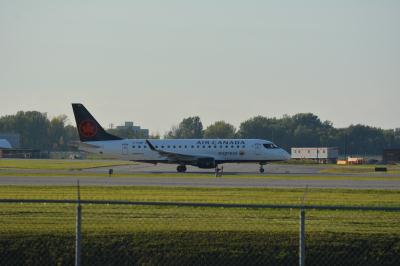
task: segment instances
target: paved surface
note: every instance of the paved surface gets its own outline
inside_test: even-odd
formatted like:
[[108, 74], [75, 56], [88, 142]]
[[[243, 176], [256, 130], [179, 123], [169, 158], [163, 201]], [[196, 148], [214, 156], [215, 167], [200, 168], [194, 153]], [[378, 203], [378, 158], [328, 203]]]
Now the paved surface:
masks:
[[[107, 186], [173, 186], [196, 187], [263, 187], [286, 188], [303, 188], [307, 186], [310, 188], [340, 188], [363, 189], [395, 189], [400, 190], [400, 180], [340, 180], [336, 179], [330, 180], [281, 179], [269, 178], [239, 178], [241, 177], [229, 178], [224, 177], [220, 178], [199, 177], [201, 178], [169, 177], [124, 177], [120, 178], [112, 177], [79, 177], [80, 185]], [[0, 185], [76, 185], [76, 178], [55, 176], [37, 177], [3, 177], [0, 177]]]
[[[114, 167], [114, 173], [123, 174], [133, 174], [133, 177], [107, 177], [79, 176], [80, 183], [83, 185], [104, 186], [174, 186], [197, 187], [263, 187], [286, 188], [303, 188], [307, 186], [311, 188], [340, 188], [363, 189], [393, 189], [400, 190], [400, 175], [384, 175], [389, 178], [382, 179], [378, 178], [371, 180], [360, 179], [356, 181], [357, 176], [375, 175], [374, 173], [368, 174], [353, 174], [351, 180], [340, 178], [341, 174], [321, 174], [318, 172], [326, 166], [318, 165], [282, 165], [276, 164], [266, 166], [266, 173], [262, 175], [257, 174], [259, 165], [253, 164], [230, 164], [224, 166], [224, 173], [237, 174], [237, 177], [226, 177], [215, 178], [212, 170], [207, 170], [189, 167], [186, 175], [176, 173], [174, 165], [159, 165], [155, 166], [146, 164], [139, 164], [135, 165]], [[59, 176], [63, 173], [72, 173], [67, 171], [58, 171], [56, 176], [51, 176], [52, 171], [47, 171], [46, 175], [40, 176], [26, 176], [0, 176], [0, 185], [76, 185], [76, 178], [71, 176]], [[79, 175], [98, 173], [107, 173], [109, 168], [98, 168], [79, 171]], [[170, 177], [157, 177], [145, 176], [150, 173], [169, 173]], [[323, 175], [324, 179], [309, 179], [303, 177], [305, 176], [317, 176]], [[203, 176], [190, 177], [191, 173], [201, 174]], [[239, 177], [244, 174], [251, 174], [255, 177]]]
[[[156, 165], [140, 163], [139, 164], [135, 164], [123, 166], [113, 167], [115, 173], [121, 173], [125, 174], [134, 173], [134, 174], [141, 173], [176, 173], [176, 165], [164, 164], [158, 164]], [[322, 165], [295, 165], [273, 164], [268, 165], [264, 166], [265, 174], [317, 174], [322, 169], [326, 167]], [[232, 164], [224, 164], [223, 167], [225, 173], [230, 174], [259, 174], [259, 165], [255, 163], [241, 164], [234, 163]], [[195, 167], [187, 166], [187, 173], [213, 173], [215, 169], [202, 169]], [[109, 170], [105, 168], [94, 168], [92, 169], [83, 170], [86, 172], [90, 172], [103, 173]]]

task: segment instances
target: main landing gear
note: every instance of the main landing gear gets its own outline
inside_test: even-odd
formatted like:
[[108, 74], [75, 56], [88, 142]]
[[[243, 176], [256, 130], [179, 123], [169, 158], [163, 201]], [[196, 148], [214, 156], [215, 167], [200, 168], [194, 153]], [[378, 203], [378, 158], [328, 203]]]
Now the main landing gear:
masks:
[[185, 165], [178, 165], [177, 168], [177, 172], [182, 173], [186, 172], [187, 169]]
[[220, 169], [217, 164], [215, 167], [215, 177], [221, 177], [223, 174], [223, 167], [222, 165]]

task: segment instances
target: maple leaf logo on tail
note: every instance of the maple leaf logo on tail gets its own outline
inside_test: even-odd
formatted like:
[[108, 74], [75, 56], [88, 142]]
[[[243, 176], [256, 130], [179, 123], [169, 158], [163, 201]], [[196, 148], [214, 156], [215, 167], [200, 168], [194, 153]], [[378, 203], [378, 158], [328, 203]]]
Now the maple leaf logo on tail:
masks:
[[97, 133], [97, 127], [95, 122], [90, 120], [86, 120], [80, 123], [79, 129], [82, 135], [89, 138], [95, 136]]

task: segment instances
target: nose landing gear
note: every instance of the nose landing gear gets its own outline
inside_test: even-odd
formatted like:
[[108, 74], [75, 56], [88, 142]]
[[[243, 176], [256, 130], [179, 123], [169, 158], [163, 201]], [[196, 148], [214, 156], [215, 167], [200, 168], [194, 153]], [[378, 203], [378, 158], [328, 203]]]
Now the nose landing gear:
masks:
[[264, 173], [265, 169], [264, 168], [265, 163], [263, 164], [264, 163], [260, 163], [259, 173], [260, 171], [260, 173]]
[[187, 169], [185, 165], [178, 165], [177, 168], [177, 172], [182, 173], [186, 172]]

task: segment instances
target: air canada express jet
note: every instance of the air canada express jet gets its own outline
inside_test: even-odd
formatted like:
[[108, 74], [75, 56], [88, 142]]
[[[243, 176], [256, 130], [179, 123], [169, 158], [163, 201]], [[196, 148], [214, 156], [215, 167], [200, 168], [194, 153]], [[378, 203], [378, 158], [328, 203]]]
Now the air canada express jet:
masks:
[[290, 156], [287, 152], [270, 141], [257, 139], [146, 139], [124, 139], [107, 133], [83, 105], [75, 102], [72, 106], [80, 139], [79, 149], [89, 152], [102, 154], [125, 160], [150, 163], [164, 163], [177, 164], [177, 172], [186, 172], [186, 165], [190, 165], [208, 169], [215, 168], [217, 172], [219, 164], [236, 162], [239, 163], [259, 163], [260, 167], [259, 172], [264, 173], [263, 165], [269, 162], [290, 160]]

